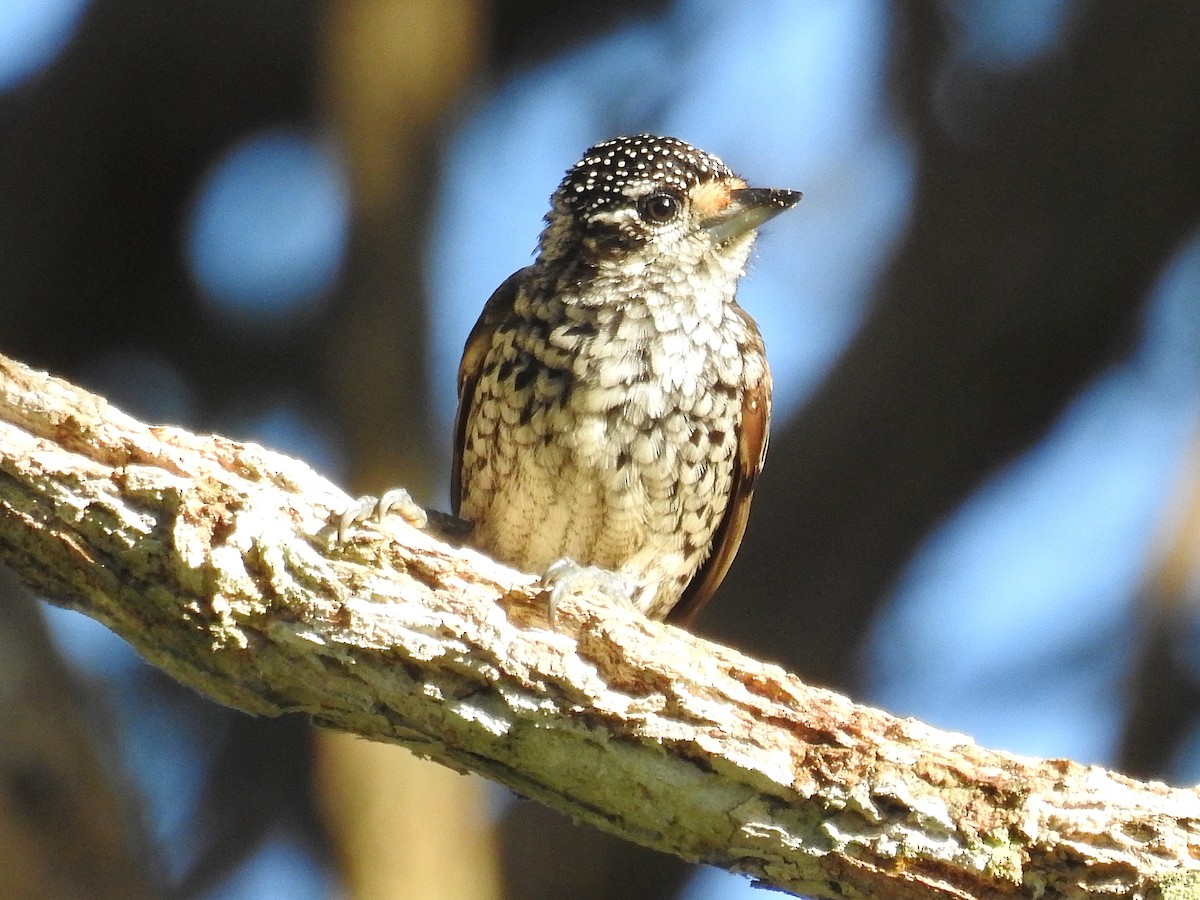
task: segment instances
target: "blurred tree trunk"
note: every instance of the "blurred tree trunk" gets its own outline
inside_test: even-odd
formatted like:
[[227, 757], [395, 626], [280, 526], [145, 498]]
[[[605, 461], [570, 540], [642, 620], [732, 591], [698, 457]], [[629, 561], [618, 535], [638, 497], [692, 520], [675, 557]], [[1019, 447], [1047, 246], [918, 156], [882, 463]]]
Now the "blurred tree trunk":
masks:
[[[354, 212], [353, 241], [333, 331], [325, 347], [327, 377], [348, 438], [351, 486], [376, 493], [402, 483], [428, 502], [439, 496], [431, 480], [433, 432], [412, 425], [431, 422], [432, 395], [426, 363], [428, 320], [421, 272], [442, 120], [479, 66], [486, 12], [480, 0], [425, 0], [400, 4], [383, 0], [340, 0], [327, 8], [320, 76], [325, 112], [337, 131], [350, 166]], [[318, 730], [314, 777], [319, 802], [350, 897], [356, 900], [492, 900], [502, 893], [483, 781], [416, 758], [403, 749]]]
[[7, 900], [146, 900], [161, 896], [161, 876], [137, 807], [120, 770], [91, 727], [97, 720], [96, 709], [89, 709], [87, 692], [60, 658], [46, 630], [37, 602], [6, 567], [0, 570], [0, 891]]
[[1195, 625], [1200, 618], [1200, 426], [1175, 485], [1175, 501], [1167, 511], [1158, 534], [1157, 553], [1144, 584], [1140, 610], [1143, 627], [1137, 660], [1133, 668], [1117, 760], [1120, 770], [1140, 778], [1167, 778], [1169, 763], [1176, 760], [1180, 746], [1194, 729], [1200, 710], [1200, 692], [1194, 646]]

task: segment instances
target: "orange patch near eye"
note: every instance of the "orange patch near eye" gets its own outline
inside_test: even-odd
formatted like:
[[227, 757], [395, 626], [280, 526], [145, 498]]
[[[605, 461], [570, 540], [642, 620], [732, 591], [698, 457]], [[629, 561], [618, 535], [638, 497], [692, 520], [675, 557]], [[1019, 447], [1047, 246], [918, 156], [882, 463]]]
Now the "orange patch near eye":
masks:
[[719, 212], [729, 204], [732, 190], [744, 188], [747, 186], [745, 181], [739, 178], [735, 178], [716, 182], [704, 182], [692, 188], [690, 192], [692, 209], [700, 218], [707, 218]]

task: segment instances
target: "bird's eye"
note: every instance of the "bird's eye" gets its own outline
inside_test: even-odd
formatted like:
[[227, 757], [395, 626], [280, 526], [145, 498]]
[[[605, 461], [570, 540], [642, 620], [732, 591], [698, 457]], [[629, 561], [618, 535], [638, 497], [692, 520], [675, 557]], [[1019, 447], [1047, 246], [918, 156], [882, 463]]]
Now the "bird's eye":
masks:
[[676, 197], [668, 193], [654, 193], [642, 199], [639, 203], [639, 209], [641, 216], [645, 221], [655, 224], [665, 224], [675, 219], [681, 211], [681, 204]]

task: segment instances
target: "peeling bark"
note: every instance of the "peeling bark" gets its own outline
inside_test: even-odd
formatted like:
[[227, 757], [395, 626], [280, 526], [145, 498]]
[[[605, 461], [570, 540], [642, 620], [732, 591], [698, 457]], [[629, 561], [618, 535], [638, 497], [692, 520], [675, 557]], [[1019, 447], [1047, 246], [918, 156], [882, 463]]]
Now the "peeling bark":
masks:
[[333, 520], [350, 498], [304, 465], [254, 445], [141, 424], [78, 388], [0, 357], [0, 553], [35, 589], [108, 625], [154, 664], [213, 699], [254, 715], [302, 711], [324, 726], [398, 744], [461, 771], [476, 771], [579, 819], [649, 847], [745, 873], [769, 885], [813, 897], [965, 898], [1189, 896], [1200, 888], [1200, 794], [1061, 760], [1030, 759], [980, 748], [970, 739], [852, 703], [841, 695], [809, 687], [784, 671], [610, 604], [601, 596], [567, 598], [550, 630], [533, 579], [397, 520], [358, 529], [344, 545], [333, 542]]

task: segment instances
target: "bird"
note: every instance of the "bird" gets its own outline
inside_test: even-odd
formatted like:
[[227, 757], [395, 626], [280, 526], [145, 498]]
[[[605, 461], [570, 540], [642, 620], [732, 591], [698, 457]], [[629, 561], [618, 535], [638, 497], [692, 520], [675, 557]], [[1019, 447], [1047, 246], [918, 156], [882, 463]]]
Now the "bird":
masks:
[[676, 138], [637, 133], [596, 143], [571, 167], [553, 194], [534, 262], [511, 275], [492, 293], [467, 339], [458, 374], [451, 494], [452, 512], [472, 524], [471, 544], [500, 561], [568, 588], [598, 573], [616, 578], [616, 593], [648, 617], [686, 625], [713, 595], [725, 576], [744, 536], [754, 486], [764, 463], [770, 423], [771, 377], [760, 330], [735, 297], [760, 225], [800, 202], [800, 191], [750, 187], [717, 157]]

